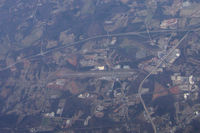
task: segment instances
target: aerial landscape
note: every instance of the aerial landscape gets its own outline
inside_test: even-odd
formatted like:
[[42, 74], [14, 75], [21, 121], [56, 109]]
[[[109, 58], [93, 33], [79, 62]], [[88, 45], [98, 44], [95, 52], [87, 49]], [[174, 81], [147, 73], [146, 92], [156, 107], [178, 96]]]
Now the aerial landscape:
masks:
[[200, 0], [14, 0], [0, 0], [0, 133], [200, 133], [200, 32]]

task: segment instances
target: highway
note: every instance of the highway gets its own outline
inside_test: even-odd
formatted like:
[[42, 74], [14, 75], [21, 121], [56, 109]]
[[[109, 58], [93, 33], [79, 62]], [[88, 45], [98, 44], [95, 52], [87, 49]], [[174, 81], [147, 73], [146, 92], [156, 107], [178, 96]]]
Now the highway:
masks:
[[150, 121], [154, 131], [154, 133], [157, 133], [157, 130], [155, 125], [148, 110], [146, 105], [142, 97], [141, 91], [142, 93], [142, 87], [144, 83], [146, 80], [147, 79], [151, 76], [151, 74], [155, 72], [163, 62], [164, 60], [168, 58], [171, 53], [176, 49], [187, 36], [189, 32], [187, 32], [177, 44], [172, 48], [171, 49], [168, 54], [167, 54], [162, 58], [161, 58], [159, 62], [154, 68], [150, 73], [149, 71], [149, 73], [141, 82], [139, 86], [138, 93], [139, 97], [144, 109], [146, 114], [147, 114], [147, 116]]
[[[14, 66], [19, 63], [23, 62], [23, 61], [38, 57], [48, 55], [48, 54], [53, 52], [56, 51], [61, 50], [65, 48], [71, 47], [78, 44], [86, 42], [92, 40], [108, 37], [112, 37], [129, 36], [141, 36], [141, 34], [146, 34], [146, 31], [139, 31], [137, 32], [128, 32], [122, 33], [110, 34], [98, 35], [94, 36], [84, 39], [74, 42], [65, 44], [62, 46], [58, 47], [45, 51], [44, 50], [41, 54], [41, 52], [37, 54], [25, 57], [23, 57], [23, 58], [16, 61], [16, 62], [9, 65], [5, 67], [1, 68], [0, 67], [0, 71], [4, 71]], [[168, 29], [170, 30], [161, 30], [149, 31], [149, 33], [167, 33], [176, 31], [177, 32], [194, 31], [199, 30], [197, 29], [189, 29], [191, 30], [185, 29], [174, 30]]]

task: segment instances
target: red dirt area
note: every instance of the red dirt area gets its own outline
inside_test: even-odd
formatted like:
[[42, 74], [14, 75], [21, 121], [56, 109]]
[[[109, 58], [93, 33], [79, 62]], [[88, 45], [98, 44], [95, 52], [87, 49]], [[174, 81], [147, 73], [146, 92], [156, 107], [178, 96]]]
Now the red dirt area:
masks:
[[10, 91], [10, 88], [3, 88], [0, 93], [0, 97], [5, 98], [9, 95]]
[[162, 86], [162, 85], [157, 82], [155, 82], [154, 88], [154, 92], [152, 100], [154, 100], [160, 97], [164, 96], [168, 94], [168, 90]]
[[169, 89], [170, 93], [174, 94], [175, 95], [179, 94], [179, 87], [177, 86], [175, 86]]
[[78, 94], [79, 93], [79, 89], [77, 88], [79, 88], [75, 81], [71, 81], [69, 84], [69, 91], [73, 94]]
[[77, 65], [77, 57], [75, 55], [71, 55], [73, 56], [67, 58], [66, 60], [72, 65], [75, 66]]

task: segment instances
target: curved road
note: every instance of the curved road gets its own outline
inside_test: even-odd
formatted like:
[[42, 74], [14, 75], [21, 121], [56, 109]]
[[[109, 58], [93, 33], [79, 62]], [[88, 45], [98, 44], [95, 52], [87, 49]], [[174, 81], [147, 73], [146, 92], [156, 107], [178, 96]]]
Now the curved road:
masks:
[[189, 32], [187, 32], [177, 44], [171, 49], [169, 53], [162, 58], [161, 57], [160, 61], [152, 71], [143, 79], [139, 86], [138, 93], [140, 100], [146, 113], [148, 118], [150, 121], [154, 131], [154, 133], [157, 133], [157, 130], [155, 125], [151, 117], [151, 115], [150, 115], [145, 103], [142, 97], [141, 91], [142, 93], [142, 87], [145, 81], [145, 80], [149, 78], [153, 72], [155, 72], [158, 68], [163, 62], [168, 56], [169, 58], [169, 56], [181, 43], [187, 36]]

